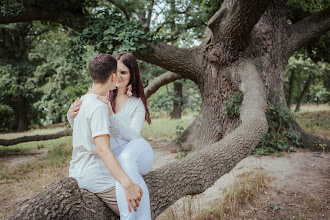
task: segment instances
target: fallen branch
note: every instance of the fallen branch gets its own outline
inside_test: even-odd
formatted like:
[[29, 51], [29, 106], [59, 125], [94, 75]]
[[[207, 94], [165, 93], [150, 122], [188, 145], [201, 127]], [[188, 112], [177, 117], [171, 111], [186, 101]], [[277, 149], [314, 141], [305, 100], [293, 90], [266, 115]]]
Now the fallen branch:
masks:
[[7, 146], [15, 145], [21, 143], [33, 141], [39, 141], [46, 140], [55, 139], [66, 136], [71, 136], [72, 134], [72, 129], [66, 129], [66, 130], [51, 134], [41, 135], [25, 136], [13, 139], [0, 139], [0, 145]]

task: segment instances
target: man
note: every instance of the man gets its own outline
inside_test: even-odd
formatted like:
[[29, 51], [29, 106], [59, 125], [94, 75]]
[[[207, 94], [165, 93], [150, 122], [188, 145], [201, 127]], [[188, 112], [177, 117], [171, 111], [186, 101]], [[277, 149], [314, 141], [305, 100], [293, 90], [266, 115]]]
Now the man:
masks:
[[83, 101], [80, 108], [79, 113], [70, 123], [73, 130], [73, 148], [72, 159], [70, 163], [69, 176], [75, 178], [78, 182], [79, 187], [89, 190], [99, 196], [115, 213], [119, 215], [118, 207], [116, 202], [115, 191], [115, 178], [125, 188], [125, 194], [129, 211], [131, 211], [131, 203], [134, 210], [138, 207], [143, 193], [141, 188], [132, 181], [123, 170], [115, 156], [110, 149], [110, 136], [109, 111], [106, 105], [96, 97], [101, 96], [106, 96], [110, 89], [114, 90], [117, 79], [116, 71], [117, 69], [117, 61], [111, 56], [107, 54], [99, 54], [92, 59], [89, 64], [89, 69], [93, 84], [91, 89], [87, 94], [82, 97]]

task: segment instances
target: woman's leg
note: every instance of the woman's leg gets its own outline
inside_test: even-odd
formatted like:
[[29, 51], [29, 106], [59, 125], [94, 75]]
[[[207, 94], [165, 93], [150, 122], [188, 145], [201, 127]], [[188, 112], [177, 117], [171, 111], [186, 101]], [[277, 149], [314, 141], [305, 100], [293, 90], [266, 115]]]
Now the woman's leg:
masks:
[[142, 219], [144, 220], [151, 219], [150, 206], [150, 202], [148, 189], [141, 175], [148, 173], [152, 167], [154, 158], [152, 149], [149, 143], [142, 138], [140, 138], [129, 141], [118, 157], [119, 162], [126, 173], [132, 180], [133, 182], [137, 184], [141, 187], [143, 191], [143, 195], [141, 200], [140, 205], [135, 213], [133, 209], [129, 213], [128, 209], [123, 187], [117, 180], [116, 183], [116, 192], [119, 210], [121, 219]]

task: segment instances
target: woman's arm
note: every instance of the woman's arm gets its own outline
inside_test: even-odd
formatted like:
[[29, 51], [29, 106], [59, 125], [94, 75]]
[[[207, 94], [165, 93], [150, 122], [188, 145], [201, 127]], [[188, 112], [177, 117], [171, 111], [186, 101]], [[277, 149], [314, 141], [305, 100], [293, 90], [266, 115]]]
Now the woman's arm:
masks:
[[132, 120], [128, 123], [126, 123], [120, 120], [116, 114], [112, 114], [110, 117], [110, 125], [111, 127], [115, 127], [123, 138], [129, 141], [136, 138], [140, 137], [141, 131], [144, 123], [145, 117], [145, 109], [143, 104], [141, 101], [137, 104], [139, 105], [135, 110], [133, 114]]

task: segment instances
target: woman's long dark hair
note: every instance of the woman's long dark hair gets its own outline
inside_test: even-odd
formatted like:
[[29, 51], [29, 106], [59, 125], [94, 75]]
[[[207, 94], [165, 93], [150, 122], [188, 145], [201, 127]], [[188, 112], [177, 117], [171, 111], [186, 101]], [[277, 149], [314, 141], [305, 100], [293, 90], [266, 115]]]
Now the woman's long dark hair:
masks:
[[[137, 61], [133, 55], [129, 53], [125, 52], [117, 53], [114, 57], [117, 61], [121, 61], [128, 68], [130, 72], [130, 79], [128, 85], [132, 84], [132, 96], [136, 97], [140, 97], [144, 105], [145, 111], [146, 111], [145, 118], [149, 125], [151, 122], [149, 111], [147, 106], [147, 102], [144, 94], [144, 90], [142, 82], [139, 71], [139, 69]], [[109, 92], [109, 100], [111, 103], [114, 114], [115, 112], [116, 101], [117, 93], [117, 89], [114, 90]]]

